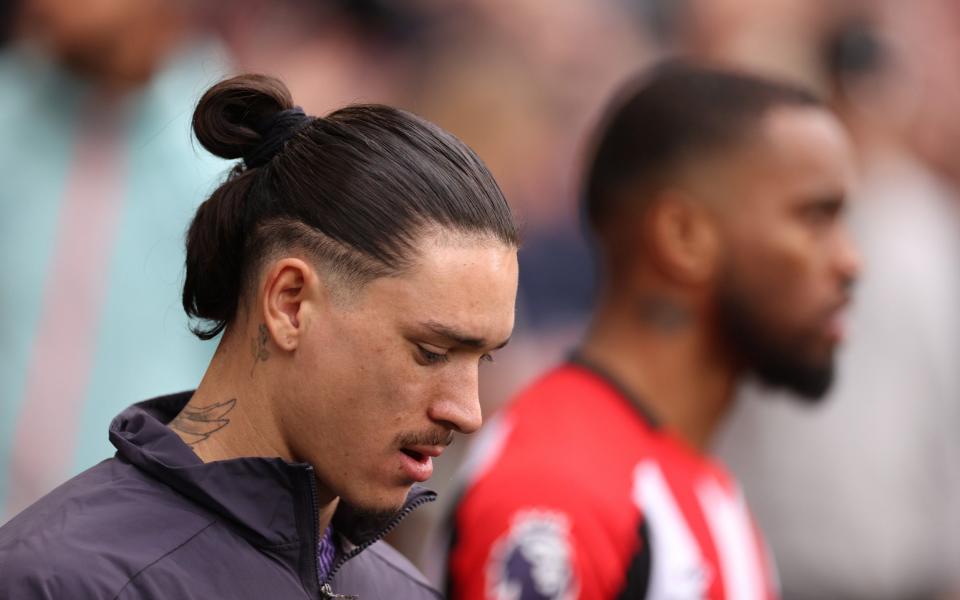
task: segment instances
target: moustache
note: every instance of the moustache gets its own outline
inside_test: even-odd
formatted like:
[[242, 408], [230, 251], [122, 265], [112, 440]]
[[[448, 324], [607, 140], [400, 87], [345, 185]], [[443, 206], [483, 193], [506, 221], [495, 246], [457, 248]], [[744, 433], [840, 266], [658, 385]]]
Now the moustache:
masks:
[[398, 435], [394, 443], [399, 447], [422, 446], [449, 446], [454, 441], [454, 432], [451, 430], [432, 430], [421, 432], [409, 432]]

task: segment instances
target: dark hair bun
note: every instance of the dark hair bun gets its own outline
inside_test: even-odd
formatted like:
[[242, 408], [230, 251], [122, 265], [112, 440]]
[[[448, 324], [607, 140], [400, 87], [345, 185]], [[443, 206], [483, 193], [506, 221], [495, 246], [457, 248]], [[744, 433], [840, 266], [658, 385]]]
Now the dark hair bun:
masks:
[[261, 144], [268, 128], [278, 113], [293, 108], [293, 102], [289, 90], [280, 80], [265, 75], [247, 74], [227, 79], [213, 86], [201, 97], [193, 116], [192, 127], [197, 140], [212, 154], [228, 159], [246, 158]]
[[346, 284], [357, 284], [402, 270], [412, 264], [417, 237], [426, 225], [438, 224], [459, 232], [493, 233], [506, 244], [518, 245], [518, 233], [510, 208], [486, 167], [468, 147], [441, 128], [401, 110], [381, 105], [354, 105], [320, 118], [307, 116], [293, 104], [288, 89], [275, 78], [245, 74], [216, 84], [201, 98], [192, 121], [197, 140], [212, 153], [227, 159], [244, 159], [198, 209], [186, 237], [186, 273], [181, 301], [188, 315], [201, 321], [191, 328], [202, 340], [214, 337], [234, 321], [246, 293], [256, 302], [254, 287], [261, 262], [280, 251], [305, 252], [319, 264], [330, 265]]

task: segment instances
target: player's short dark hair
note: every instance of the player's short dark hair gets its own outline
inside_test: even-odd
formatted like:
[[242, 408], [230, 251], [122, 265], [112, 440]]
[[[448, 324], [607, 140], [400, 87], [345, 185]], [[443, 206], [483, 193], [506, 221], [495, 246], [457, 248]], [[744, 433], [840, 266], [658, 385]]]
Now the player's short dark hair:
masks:
[[239, 303], [259, 265], [277, 252], [297, 248], [343, 279], [362, 283], [409, 267], [419, 235], [434, 226], [460, 233], [485, 235], [509, 245], [518, 245], [518, 228], [509, 207], [493, 177], [474, 152], [454, 136], [425, 120], [396, 108], [379, 105], [352, 105], [322, 117], [309, 117], [293, 104], [288, 88], [277, 79], [258, 75], [243, 75], [217, 83], [202, 96], [193, 116], [193, 130], [200, 144], [219, 157], [242, 160], [197, 211], [188, 232], [183, 305], [189, 316], [208, 322], [192, 329], [203, 340], [217, 335], [235, 317]]
[[737, 146], [753, 135], [759, 122], [768, 111], [779, 106], [823, 106], [812, 93], [791, 85], [731, 70], [674, 59], [657, 65], [626, 86], [609, 108], [594, 145], [594, 153], [588, 168], [584, 193], [585, 213], [590, 224], [596, 231], [621, 213], [624, 203], [641, 203], [650, 197], [675, 168], [702, 157], [711, 156]]

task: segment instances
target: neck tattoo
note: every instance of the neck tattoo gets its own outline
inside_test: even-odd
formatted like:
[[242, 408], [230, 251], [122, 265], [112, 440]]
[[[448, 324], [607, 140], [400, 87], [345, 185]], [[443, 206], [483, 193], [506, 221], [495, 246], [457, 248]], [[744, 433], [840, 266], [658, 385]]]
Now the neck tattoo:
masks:
[[674, 331], [684, 327], [690, 322], [690, 314], [686, 309], [663, 297], [652, 295], [644, 295], [639, 298], [638, 306], [641, 319], [659, 329], [665, 331]]
[[230, 424], [230, 419], [226, 418], [236, 405], [237, 399], [231, 399], [203, 407], [195, 407], [187, 406], [167, 425], [172, 429], [178, 432], [186, 443], [191, 446], [206, 440], [212, 435]]
[[260, 324], [258, 328], [258, 332], [252, 341], [252, 352], [254, 360], [251, 369], [250, 375], [253, 376], [254, 369], [259, 362], [266, 362], [270, 356], [270, 352], [268, 348], [269, 333], [266, 324]]

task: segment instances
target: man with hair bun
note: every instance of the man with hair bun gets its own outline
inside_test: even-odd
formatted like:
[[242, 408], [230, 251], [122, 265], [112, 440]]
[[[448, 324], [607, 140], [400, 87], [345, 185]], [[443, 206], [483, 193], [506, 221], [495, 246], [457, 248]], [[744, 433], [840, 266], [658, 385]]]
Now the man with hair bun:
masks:
[[667, 62], [646, 74], [615, 101], [598, 139], [587, 174], [585, 212], [597, 242], [603, 274], [592, 325], [575, 356], [528, 388], [486, 430], [453, 521], [448, 586], [451, 598], [477, 600], [700, 599], [755, 600], [777, 597], [776, 576], [736, 482], [705, 451], [731, 401], [738, 379], [751, 370], [770, 384], [790, 388], [815, 401], [831, 385], [833, 350], [844, 335], [840, 315], [860, 266], [841, 217], [852, 171], [852, 158], [846, 134], [837, 119], [805, 91], [749, 75], [685, 62]]
[[135, 599], [435, 598], [440, 597], [404, 558], [379, 540], [407, 514], [435, 496], [417, 485], [431, 477], [433, 459], [450, 443], [454, 432], [470, 433], [479, 428], [478, 368], [511, 337], [516, 292], [518, 231], [509, 207], [487, 169], [473, 152], [449, 133], [409, 113], [379, 105], [349, 106], [322, 118], [305, 116], [279, 80], [247, 74], [212, 86], [199, 102], [192, 121], [197, 140], [214, 155], [241, 160], [197, 212], [188, 232], [183, 304], [202, 340], [222, 334], [217, 350], [197, 390], [136, 403], [114, 419], [108, 432], [117, 454], [61, 485], [0, 528], [0, 597], [21, 599], [86, 598]]

